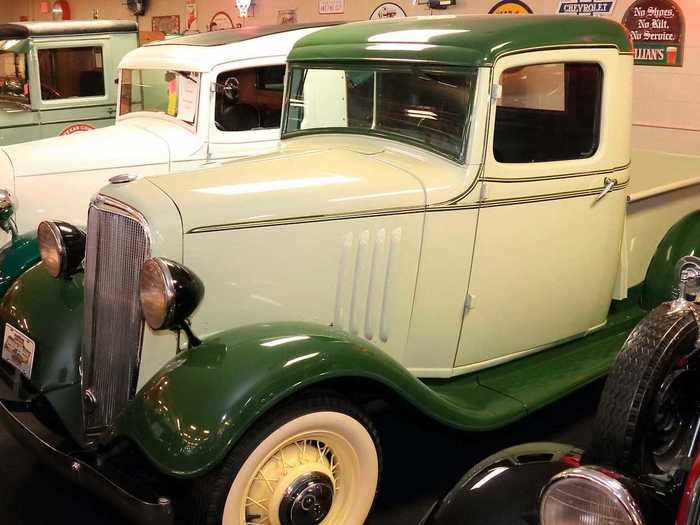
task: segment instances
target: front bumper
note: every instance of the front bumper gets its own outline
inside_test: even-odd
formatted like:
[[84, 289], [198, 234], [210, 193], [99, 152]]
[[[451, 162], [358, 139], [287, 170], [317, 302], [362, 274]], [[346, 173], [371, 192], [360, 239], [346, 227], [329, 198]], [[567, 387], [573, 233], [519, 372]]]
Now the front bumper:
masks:
[[86, 457], [78, 459], [78, 452], [70, 450], [69, 441], [65, 440], [42, 424], [33, 412], [36, 400], [22, 400], [13, 391], [10, 378], [0, 370], [0, 424], [8, 430], [18, 442], [36, 454], [41, 461], [75, 484], [86, 489], [112, 505], [126, 517], [136, 523], [154, 525], [172, 525], [174, 521], [171, 501], [166, 498], [153, 497], [148, 499], [136, 496], [132, 491], [118, 484]]

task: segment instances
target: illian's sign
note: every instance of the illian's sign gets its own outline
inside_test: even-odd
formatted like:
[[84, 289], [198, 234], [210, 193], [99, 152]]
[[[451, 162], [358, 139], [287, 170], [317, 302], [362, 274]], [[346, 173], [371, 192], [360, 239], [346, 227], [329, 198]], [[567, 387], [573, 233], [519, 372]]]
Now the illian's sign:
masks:
[[635, 64], [640, 65], [667, 66], [682, 66], [683, 60], [684, 20], [680, 8], [671, 0], [639, 0], [629, 7], [622, 20], [623, 25], [629, 30], [634, 42], [635, 54]]

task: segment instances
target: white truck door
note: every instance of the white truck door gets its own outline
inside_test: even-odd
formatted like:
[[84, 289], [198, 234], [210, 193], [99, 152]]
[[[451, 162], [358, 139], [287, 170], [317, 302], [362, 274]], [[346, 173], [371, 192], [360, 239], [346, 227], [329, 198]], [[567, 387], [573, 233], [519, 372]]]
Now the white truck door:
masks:
[[625, 187], [628, 179], [630, 120], [629, 74], [621, 64], [617, 50], [587, 49], [525, 53], [502, 59], [495, 65], [491, 114], [472, 271], [469, 284], [469, 295], [455, 365], [458, 372], [491, 366], [587, 333], [604, 325], [611, 300], [619, 259], [625, 212]]

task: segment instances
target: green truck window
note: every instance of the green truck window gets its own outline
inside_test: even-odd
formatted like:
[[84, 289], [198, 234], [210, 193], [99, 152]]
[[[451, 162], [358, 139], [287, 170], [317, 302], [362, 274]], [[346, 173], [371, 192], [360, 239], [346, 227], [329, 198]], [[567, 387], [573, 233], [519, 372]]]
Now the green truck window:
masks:
[[76, 47], [72, 48], [40, 49], [38, 55], [41, 85], [42, 100], [52, 100], [79, 97], [93, 97], [105, 95], [105, 89], [103, 55], [101, 47]]
[[501, 77], [502, 95], [497, 106], [494, 140], [494, 156], [497, 161], [505, 163], [523, 163], [573, 160], [591, 157], [598, 148], [603, 74], [599, 65], [588, 63], [554, 63], [524, 66], [505, 70]]
[[0, 54], [0, 98], [24, 104], [29, 104], [29, 93], [26, 69], [26, 55], [7, 51], [2, 51]]

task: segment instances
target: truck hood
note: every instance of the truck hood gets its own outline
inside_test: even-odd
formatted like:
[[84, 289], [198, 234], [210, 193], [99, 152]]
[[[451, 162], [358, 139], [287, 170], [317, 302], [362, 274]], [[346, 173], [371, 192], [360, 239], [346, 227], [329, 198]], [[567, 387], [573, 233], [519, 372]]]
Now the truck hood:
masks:
[[424, 209], [426, 201], [424, 187], [413, 174], [382, 159], [380, 151], [338, 144], [308, 150], [289, 150], [232, 162], [198, 173], [155, 178], [150, 180], [172, 198], [180, 211], [185, 233], [296, 222], [337, 219]]
[[182, 140], [178, 142], [178, 151], [197, 150], [196, 138], [188, 131], [181, 128], [177, 125], [152, 119], [130, 119], [112, 126], [75, 134], [3, 147], [4, 152], [11, 161], [16, 177], [66, 173], [78, 171], [102, 170], [122, 167], [137, 172], [140, 166], [159, 164], [167, 164], [171, 159], [169, 140], [187, 138], [189, 143], [183, 148], [179, 147]]

